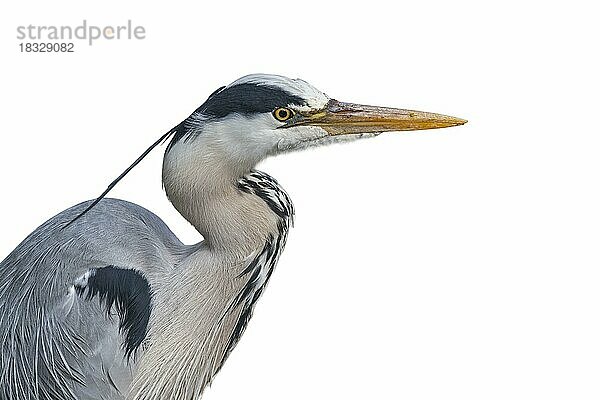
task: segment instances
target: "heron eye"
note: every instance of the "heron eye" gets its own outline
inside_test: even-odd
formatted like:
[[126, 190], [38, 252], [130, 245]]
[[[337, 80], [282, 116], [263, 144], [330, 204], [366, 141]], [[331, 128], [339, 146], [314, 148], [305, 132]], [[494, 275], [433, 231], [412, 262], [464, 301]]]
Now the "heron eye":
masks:
[[273, 113], [274, 117], [279, 121], [285, 121], [289, 119], [294, 115], [293, 111], [287, 108], [278, 108], [273, 111]]

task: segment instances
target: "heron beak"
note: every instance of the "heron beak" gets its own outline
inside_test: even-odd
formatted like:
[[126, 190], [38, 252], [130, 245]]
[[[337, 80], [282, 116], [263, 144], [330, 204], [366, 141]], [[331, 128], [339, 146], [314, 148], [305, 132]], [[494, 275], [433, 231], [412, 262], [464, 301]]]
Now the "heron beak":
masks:
[[331, 99], [325, 109], [316, 113], [304, 115], [297, 125], [313, 125], [321, 127], [331, 135], [338, 135], [395, 131], [421, 130], [443, 128], [466, 124], [467, 120], [439, 114], [417, 111], [392, 108], [363, 105], [341, 102]]

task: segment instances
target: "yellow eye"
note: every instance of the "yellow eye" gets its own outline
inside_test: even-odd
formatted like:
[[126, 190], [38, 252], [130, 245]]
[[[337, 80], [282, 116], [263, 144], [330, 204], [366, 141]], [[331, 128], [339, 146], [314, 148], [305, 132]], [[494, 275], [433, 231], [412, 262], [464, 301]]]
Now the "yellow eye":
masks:
[[291, 109], [285, 108], [278, 108], [273, 111], [273, 116], [279, 121], [285, 121], [291, 118], [294, 114], [294, 113]]

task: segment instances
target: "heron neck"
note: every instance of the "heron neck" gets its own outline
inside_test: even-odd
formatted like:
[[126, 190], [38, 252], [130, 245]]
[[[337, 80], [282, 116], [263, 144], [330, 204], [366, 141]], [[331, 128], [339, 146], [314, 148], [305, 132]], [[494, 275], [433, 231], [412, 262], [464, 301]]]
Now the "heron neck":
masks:
[[163, 182], [167, 196], [181, 215], [192, 224], [204, 238], [206, 243], [212, 250], [227, 253], [237, 257], [245, 257], [251, 252], [262, 246], [267, 238], [277, 230], [277, 217], [264, 201], [254, 194], [241, 191], [238, 186], [239, 180], [249, 173], [253, 165], [232, 162], [229, 158], [224, 156], [217, 149], [195, 148], [187, 142], [184, 146], [174, 146], [165, 156], [163, 167]]

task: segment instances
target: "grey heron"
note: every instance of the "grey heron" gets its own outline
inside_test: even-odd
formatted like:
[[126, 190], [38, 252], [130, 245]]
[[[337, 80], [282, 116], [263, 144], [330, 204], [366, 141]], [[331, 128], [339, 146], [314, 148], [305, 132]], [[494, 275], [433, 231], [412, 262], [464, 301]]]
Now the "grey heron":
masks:
[[194, 112], [161, 138], [170, 141], [164, 155], [162, 176], [165, 192], [173, 205], [205, 239], [194, 245], [183, 245], [160, 218], [138, 205], [104, 197], [108, 190], [161, 141], [157, 141], [96, 200], [78, 204], [49, 219], [28, 236], [0, 263], [0, 400], [50, 400], [119, 399], [138, 400], [197, 399], [222, 366], [244, 332], [257, 301], [267, 285], [286, 242], [295, 211], [289, 197], [276, 180], [254, 167], [266, 157], [309, 147], [373, 136], [381, 132], [440, 128], [464, 124], [466, 120], [432, 113], [337, 102], [302, 80], [273, 75], [254, 74], [239, 79], [217, 90]]

